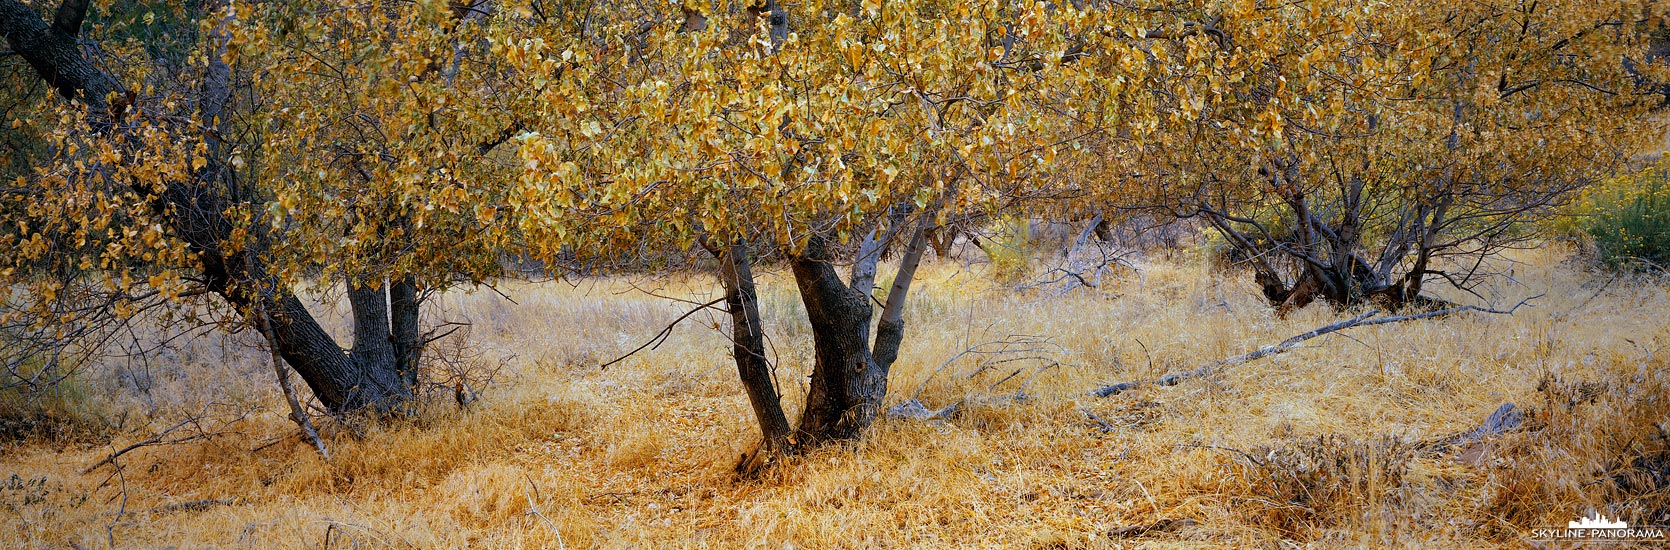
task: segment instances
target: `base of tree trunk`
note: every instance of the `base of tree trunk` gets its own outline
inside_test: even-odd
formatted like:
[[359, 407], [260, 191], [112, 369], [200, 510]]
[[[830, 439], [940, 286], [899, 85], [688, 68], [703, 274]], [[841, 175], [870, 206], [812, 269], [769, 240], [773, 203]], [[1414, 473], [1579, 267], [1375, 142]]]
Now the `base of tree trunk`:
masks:
[[767, 444], [767, 440], [761, 440], [742, 453], [733, 469], [739, 479], [758, 479], [773, 466], [781, 462], [783, 458], [797, 454], [802, 450], [802, 446], [789, 441], [780, 442], [776, 444]]

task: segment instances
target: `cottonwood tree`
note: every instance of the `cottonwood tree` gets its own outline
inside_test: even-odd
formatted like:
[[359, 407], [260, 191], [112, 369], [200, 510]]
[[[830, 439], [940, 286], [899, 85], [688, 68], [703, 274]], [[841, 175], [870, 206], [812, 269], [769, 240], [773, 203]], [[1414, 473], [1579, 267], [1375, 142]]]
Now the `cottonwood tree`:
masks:
[[[1435, 280], [1468, 291], [1485, 276], [1484, 261], [1505, 248], [1522, 245], [1533, 235], [1525, 223], [1545, 217], [1574, 190], [1603, 176], [1660, 135], [1663, 127], [1646, 116], [1664, 65], [1645, 63], [1648, 29], [1662, 8], [1650, 2], [1515, 1], [1367, 3], [1356, 0], [1291, 4], [1252, 2], [1184, 2], [1155, 4], [1173, 21], [1150, 44], [1147, 87], [1162, 118], [1139, 152], [1148, 169], [1129, 174], [1175, 215], [1200, 218], [1227, 241], [1237, 259], [1251, 266], [1266, 298], [1285, 311], [1320, 298], [1339, 307], [1373, 301], [1393, 308], [1434, 301], [1422, 292]], [[1192, 26], [1175, 18], [1209, 22]]]
[[[641, 249], [646, 242], [705, 248], [719, 260], [738, 369], [764, 437], [759, 450], [744, 457], [742, 467], [750, 469], [799, 446], [858, 436], [878, 415], [904, 332], [903, 308], [915, 268], [926, 248], [926, 233], [950, 217], [1005, 209], [1050, 176], [1068, 124], [1054, 102], [1093, 78], [1094, 72], [1061, 70], [1062, 52], [1072, 47], [1076, 28], [1091, 27], [1090, 13], [1036, 3], [1010, 5], [951, 2], [813, 2], [793, 4], [689, 2], [680, 11], [640, 12], [625, 6], [599, 4], [583, 26], [535, 25], [494, 42], [537, 93], [526, 132], [517, 141], [525, 169], [510, 199], [529, 242], [555, 252], [594, 256]], [[761, 257], [781, 257], [793, 274], [813, 331], [815, 362], [799, 424], [791, 427], [766, 358], [752, 267]], [[878, 318], [872, 295], [879, 261], [889, 247], [899, 250], [900, 264]]]
[[271, 251], [283, 264], [305, 270], [314, 281], [345, 281], [356, 333], [350, 356], [395, 366], [407, 385], [416, 385], [419, 354], [431, 336], [420, 333], [419, 313], [422, 297], [460, 282], [479, 282], [502, 275], [501, 263], [512, 235], [500, 229], [503, 185], [512, 179], [509, 151], [494, 151], [508, 139], [517, 119], [501, 102], [501, 76], [483, 42], [494, 7], [489, 2], [380, 5], [324, 0], [263, 5], [238, 32], [261, 79], [253, 84], [262, 131], [257, 148], [267, 160], [262, 175], [272, 193], [268, 212], [273, 231], [283, 234]]
[[[9, 285], [7, 321], [62, 334], [80, 314], [119, 319], [156, 303], [212, 295], [230, 307], [229, 328], [258, 327], [281, 358], [303, 378], [324, 406], [336, 413], [397, 410], [413, 396], [417, 286], [491, 263], [453, 252], [481, 244], [468, 240], [443, 252], [428, 248], [457, 238], [457, 229], [478, 215], [436, 207], [453, 191], [416, 192], [445, 177], [447, 166], [412, 151], [435, 152], [426, 141], [392, 154], [377, 147], [419, 141], [437, 131], [408, 131], [398, 140], [349, 137], [354, 118], [388, 116], [387, 106], [408, 99], [372, 77], [399, 78], [406, 87], [435, 76], [399, 58], [425, 47], [452, 52], [462, 41], [441, 31], [434, 11], [339, 11], [340, 6], [216, 5], [201, 9], [157, 5], [147, 16], [107, 13], [110, 22], [94, 22], [87, 2], [65, 1], [50, 13], [12, 0], [0, 2], [0, 29], [12, 50], [64, 101], [58, 110], [15, 123], [39, 124], [50, 138], [51, 161], [18, 178], [8, 192], [31, 199], [26, 208], [7, 207], [0, 245], [17, 251], [0, 268]], [[344, 352], [290, 289], [315, 277], [347, 279], [356, 313], [353, 353]], [[393, 95], [393, 99], [366, 98], [313, 113], [294, 109], [319, 90]], [[153, 24], [158, 11], [183, 21], [171, 31], [143, 33], [146, 40], [100, 40], [120, 29]], [[365, 77], [337, 72], [334, 90], [307, 71], [335, 62], [338, 69], [354, 65]], [[372, 31], [391, 32], [400, 25], [431, 31], [391, 40]], [[386, 48], [373, 64], [348, 50], [369, 45]], [[299, 71], [278, 70], [304, 58], [317, 62]], [[350, 158], [370, 150], [378, 160], [358, 165]], [[423, 168], [367, 169], [365, 164], [414, 165]], [[353, 27], [355, 15], [387, 25]], [[313, 48], [325, 34], [339, 50]], [[370, 181], [343, 177], [361, 169], [374, 176]], [[424, 112], [430, 118], [448, 116], [445, 108]], [[314, 124], [308, 114], [338, 117]], [[332, 176], [353, 184], [319, 184]], [[374, 268], [389, 280], [386, 294]], [[383, 124], [405, 124], [409, 119], [383, 120]]]

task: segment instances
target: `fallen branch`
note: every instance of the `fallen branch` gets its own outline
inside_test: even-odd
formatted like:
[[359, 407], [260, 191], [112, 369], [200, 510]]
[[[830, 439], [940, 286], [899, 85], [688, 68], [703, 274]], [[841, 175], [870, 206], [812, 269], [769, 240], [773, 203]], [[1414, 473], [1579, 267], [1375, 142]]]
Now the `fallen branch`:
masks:
[[529, 508], [525, 515], [531, 515], [543, 520], [557, 539], [558, 546], [559, 550], [564, 550], [566, 546], [559, 530], [555, 523], [541, 512], [539, 510], [535, 503], [535, 496], [537, 493], [537, 487], [529, 477], [524, 475], [528, 482], [528, 486], [531, 491], [524, 491], [526, 496]]
[[201, 432], [192, 435], [170, 440], [166, 437], [176, 430], [196, 422], [202, 418], [194, 416], [168, 428], [147, 439], [134, 443], [114, 452], [97, 462], [89, 466], [82, 471], [83, 475], [89, 474], [101, 467], [108, 464], [112, 464], [119, 458], [127, 453], [148, 446], [182, 443], [207, 436]]
[[[1287, 352], [1306, 340], [1359, 325], [1369, 318], [1379, 313], [1379, 310], [1371, 310], [1353, 318], [1327, 325], [1287, 339], [1277, 345], [1267, 346], [1246, 354], [1214, 362], [1189, 371], [1168, 374], [1150, 382], [1155, 385], [1167, 386], [1174, 385], [1184, 380], [1205, 376], [1219, 369]], [[1120, 383], [1102, 387], [1091, 391], [1096, 397], [1107, 397], [1141, 386], [1143, 381]]]
[[1098, 397], [1107, 397], [1148, 384], [1170, 386], [1189, 379], [1206, 376], [1220, 369], [1291, 351], [1304, 341], [1349, 328], [1436, 318], [1469, 311], [1497, 314], [1511, 314], [1521, 307], [1544, 295], [1537, 295], [1523, 300], [1511, 308], [1504, 310], [1469, 305], [1418, 314], [1372, 318], [1380, 311], [1371, 310], [1352, 318], [1321, 327], [1287, 339], [1276, 345], [1264, 347], [1246, 354], [1213, 362], [1192, 370], [1168, 374], [1150, 382], [1136, 381], [1113, 384], [1095, 389], [1088, 393]]
[[1356, 326], [1368, 326], [1394, 323], [1398, 322], [1436, 318], [1469, 311], [1475, 311], [1484, 313], [1508, 315], [1513, 313], [1533, 300], [1543, 297], [1545, 293], [1523, 299], [1512, 307], [1505, 310], [1469, 305], [1450, 308], [1418, 314], [1384, 317], [1361, 322]]
[[154, 508], [151, 512], [171, 512], [178, 511], [197, 512], [206, 510], [215, 506], [228, 505], [233, 505], [238, 502], [234, 499], [203, 499], [171, 504]]
[[1109, 537], [1118, 538], [1140, 537], [1151, 533], [1170, 532], [1197, 525], [1195, 521], [1189, 518], [1173, 519], [1160, 519], [1153, 523], [1113, 529], [1108, 532]]
[[1451, 448], [1463, 446], [1505, 433], [1521, 426], [1525, 420], [1525, 413], [1510, 402], [1502, 405], [1489, 415], [1483, 423], [1474, 429], [1441, 440], [1428, 446], [1428, 451], [1432, 453], [1441, 453]]
[[956, 414], [961, 405], [960, 401], [952, 403], [942, 408], [934, 410], [927, 409], [919, 400], [912, 398], [888, 408], [886, 415], [893, 418], [916, 420], [927, 420], [948, 418]]

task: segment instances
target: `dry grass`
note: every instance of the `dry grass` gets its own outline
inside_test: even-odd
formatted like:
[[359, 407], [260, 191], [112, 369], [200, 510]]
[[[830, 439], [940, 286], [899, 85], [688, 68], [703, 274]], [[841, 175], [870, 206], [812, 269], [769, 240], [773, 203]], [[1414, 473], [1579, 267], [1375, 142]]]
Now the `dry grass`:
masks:
[[[134, 412], [110, 443], [42, 442], [8, 447], [0, 464], [0, 546], [21, 548], [104, 547], [404, 548], [769, 547], [1521, 547], [1525, 529], [1557, 526], [1593, 508], [1644, 523], [1669, 523], [1664, 407], [1670, 394], [1663, 355], [1670, 291], [1652, 282], [1598, 278], [1569, 266], [1562, 251], [1523, 254], [1500, 301], [1546, 292], [1548, 296], [1514, 316], [1472, 316], [1356, 329], [1207, 379], [1098, 399], [1081, 393], [1101, 383], [1145, 378], [1248, 351], [1339, 318], [1319, 306], [1276, 320], [1247, 281], [1183, 260], [1156, 260], [1105, 288], [1045, 300], [992, 287], [978, 267], [943, 262], [927, 266], [906, 317], [912, 325], [891, 382], [897, 402], [960, 350], [1015, 335], [1044, 336], [1049, 344], [1020, 344], [1045, 359], [996, 363], [969, 379], [981, 357], [967, 355], [927, 381], [920, 398], [931, 407], [969, 398], [961, 413], [948, 421], [883, 421], [862, 442], [816, 450], [749, 482], [736, 481], [728, 468], [756, 436], [717, 319], [699, 314], [661, 347], [599, 372], [595, 365], [642, 343], [684, 306], [631, 291], [632, 280], [508, 286], [514, 305], [489, 292], [448, 294], [440, 305], [445, 317], [475, 322], [473, 337], [488, 356], [514, 354], [509, 371], [464, 412], [437, 405], [424, 420], [372, 429], [359, 438], [335, 431], [329, 463], [297, 439], [251, 450], [293, 433], [259, 354], [237, 351], [247, 335], [189, 346], [146, 372], [143, 392], [121, 369], [87, 373], [86, 391], [106, 406]], [[771, 273], [763, 297], [773, 350], [792, 411], [803, 392], [811, 345], [786, 273]], [[121, 459], [122, 471], [78, 472], [105, 454], [205, 410], [216, 437], [134, 451]], [[1530, 409], [1526, 428], [1475, 446], [1436, 452], [1427, 444], [1473, 427], [1504, 401]], [[698, 278], [659, 284], [662, 292], [705, 298], [715, 284]], [[1002, 400], [1025, 384], [1027, 400]]]

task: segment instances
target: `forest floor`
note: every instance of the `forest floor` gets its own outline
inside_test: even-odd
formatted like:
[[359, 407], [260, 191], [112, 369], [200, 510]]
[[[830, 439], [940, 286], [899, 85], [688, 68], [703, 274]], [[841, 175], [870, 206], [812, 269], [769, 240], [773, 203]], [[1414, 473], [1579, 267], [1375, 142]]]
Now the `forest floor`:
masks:
[[[1453, 300], [1502, 306], [1543, 295], [1512, 315], [1464, 313], [1444, 318], [1355, 328], [1304, 342], [1292, 351], [1168, 387], [1147, 387], [1102, 399], [1085, 393], [1103, 384], [1151, 378], [1248, 352], [1353, 315], [1316, 305], [1277, 319], [1245, 275], [1216, 271], [1185, 253], [1146, 259], [1094, 289], [1018, 291], [991, 281], [984, 265], [929, 260], [906, 311], [907, 337], [892, 374], [889, 405], [916, 396], [929, 407], [963, 404], [946, 420], [883, 419], [861, 440], [787, 459], [756, 479], [738, 480], [731, 467], [757, 437], [717, 313], [696, 313], [661, 345], [601, 370], [599, 365], [642, 344], [692, 306], [642, 291], [707, 302], [718, 286], [706, 277], [503, 284], [497, 290], [454, 291], [435, 301], [439, 318], [473, 324], [430, 351], [477, 375], [499, 369], [468, 407], [457, 406], [451, 388], [437, 393], [420, 418], [352, 431], [325, 423], [330, 460], [294, 434], [264, 355], [248, 335], [208, 334], [159, 353], [86, 370], [60, 397], [66, 407], [91, 407], [110, 430], [66, 431], [0, 447], [0, 546], [8, 548], [539, 548], [642, 547], [772, 548], [1019, 547], [1061, 548], [1528, 547], [1532, 529], [1555, 528], [1595, 511], [1641, 524], [1670, 525], [1670, 445], [1666, 433], [1670, 291], [1661, 281], [1591, 272], [1558, 246], [1517, 254], [1498, 285]], [[810, 369], [810, 337], [787, 270], [762, 268], [762, 302], [773, 356], [792, 420]], [[1506, 402], [1524, 412], [1524, 423], [1500, 436], [1448, 447], [1440, 442], [1474, 429]], [[102, 458], [172, 427], [161, 440], [84, 473]]]

